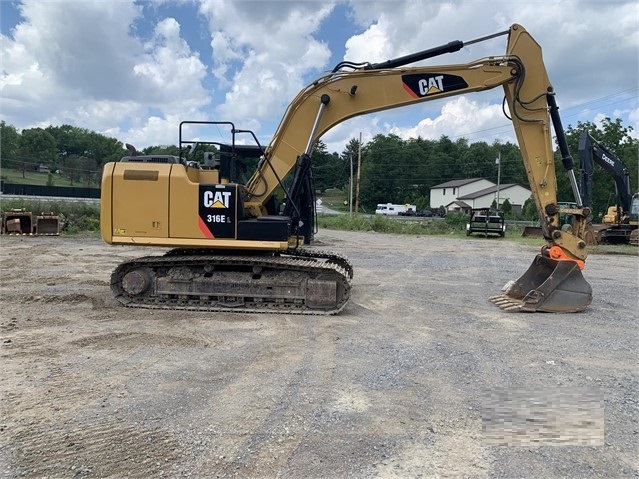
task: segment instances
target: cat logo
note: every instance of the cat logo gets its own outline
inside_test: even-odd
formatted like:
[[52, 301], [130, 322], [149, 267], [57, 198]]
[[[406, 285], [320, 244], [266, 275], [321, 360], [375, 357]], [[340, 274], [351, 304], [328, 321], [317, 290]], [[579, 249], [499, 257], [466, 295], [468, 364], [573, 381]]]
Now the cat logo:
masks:
[[419, 80], [418, 84], [420, 96], [423, 96], [436, 93], [440, 93], [444, 91], [444, 88], [442, 83], [443, 75], [438, 75], [438, 76], [427, 78], [423, 78]]
[[456, 75], [435, 73], [433, 74], [407, 74], [402, 76], [403, 87], [413, 98], [418, 99], [462, 89], [467, 88], [468, 85], [462, 77]]
[[206, 208], [229, 208], [230, 202], [231, 191], [216, 191], [214, 192], [206, 190], [204, 192], [203, 203]]

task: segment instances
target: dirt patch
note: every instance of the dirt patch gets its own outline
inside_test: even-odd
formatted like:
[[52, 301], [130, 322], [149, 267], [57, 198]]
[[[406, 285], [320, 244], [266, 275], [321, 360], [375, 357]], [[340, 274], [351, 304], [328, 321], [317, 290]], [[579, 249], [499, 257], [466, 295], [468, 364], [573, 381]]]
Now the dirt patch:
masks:
[[293, 478], [514, 477], [638, 477], [639, 414], [637, 365], [638, 257], [592, 255], [583, 274], [593, 287], [594, 303], [583, 313], [554, 315], [506, 313], [487, 301], [508, 281], [522, 275], [539, 249], [499, 239], [456, 239], [324, 231], [318, 237], [321, 247], [345, 253], [355, 265], [352, 299], [340, 315], [329, 317], [124, 309], [113, 300], [109, 286], [110, 273], [120, 261], [151, 253], [145, 248], [111, 247], [96, 239], [57, 237], [0, 237], [0, 360], [4, 368], [0, 380], [0, 476], [5, 477], [289, 477]]

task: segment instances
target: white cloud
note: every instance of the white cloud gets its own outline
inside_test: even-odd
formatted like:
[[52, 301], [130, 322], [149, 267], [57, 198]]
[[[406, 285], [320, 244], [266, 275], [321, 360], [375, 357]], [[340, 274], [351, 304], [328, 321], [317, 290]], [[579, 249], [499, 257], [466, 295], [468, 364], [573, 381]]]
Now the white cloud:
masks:
[[[2, 34], [3, 59], [0, 86], [3, 119], [19, 128], [66, 123], [103, 132], [119, 132], [118, 138], [125, 141], [131, 136], [139, 137], [146, 144], [160, 143], [176, 137], [177, 123], [168, 126], [162, 131], [151, 127], [155, 122], [153, 110], [168, 119], [172, 113], [194, 114], [211, 99], [201, 85], [207, 69], [181, 37], [179, 24], [172, 18], [163, 19], [156, 26], [153, 37], [146, 43], [131, 35], [131, 27], [141, 13], [141, 8], [132, 2], [121, 1], [115, 2], [91, 1], [74, 2], [25, 0], [20, 9], [24, 20], [15, 27], [11, 37]], [[129, 131], [127, 125], [142, 125], [141, 130]], [[141, 132], [146, 132], [148, 136], [142, 137]]]
[[[586, 0], [545, 0], [524, 4], [520, 2], [500, 1], [490, 3], [465, 0], [453, 2], [427, 2], [410, 0], [399, 4], [385, 1], [371, 2], [350, 1], [354, 17], [365, 30], [346, 41], [344, 59], [355, 62], [367, 61], [374, 62], [390, 59], [448, 43], [453, 40], [467, 41], [507, 29], [513, 23], [521, 23], [542, 46], [544, 58], [551, 82], [555, 88], [565, 126], [576, 121], [574, 112], [583, 111], [581, 105], [616, 94], [614, 101], [625, 103], [617, 112], [636, 110], [639, 69], [639, 5], [634, 1], [594, 2]], [[490, 96], [469, 95], [467, 99], [453, 98], [438, 112], [431, 109], [415, 110], [403, 118], [391, 112], [388, 130], [380, 133], [394, 133], [403, 137], [420, 135], [426, 138], [437, 138], [443, 134], [490, 141], [495, 138], [514, 140], [512, 126], [501, 114], [501, 91], [494, 90]], [[433, 65], [464, 63], [487, 56], [505, 53], [506, 36], [464, 47], [459, 53], [441, 56], [422, 62]], [[636, 116], [624, 114], [625, 122], [636, 128]], [[359, 133], [354, 128], [350, 135], [342, 134], [345, 143]], [[579, 116], [579, 121], [594, 121], [594, 112], [585, 117]], [[414, 111], [429, 111], [422, 116]], [[326, 138], [334, 138], [329, 131]], [[613, 114], [609, 107], [607, 116]]]
[[628, 117], [633, 128], [632, 136], [635, 138], [639, 139], [639, 108], [634, 108], [628, 113]]
[[[545, 0], [525, 3], [505, 1], [489, 3], [463, 0], [455, 2], [433, 2], [407, 1], [399, 8], [392, 2], [351, 2], [357, 18], [370, 22], [376, 20], [362, 33], [352, 37], [347, 43], [345, 59], [356, 61], [380, 61], [448, 43], [452, 40], [467, 41], [506, 29], [513, 23], [521, 23], [542, 46], [547, 70], [558, 94], [560, 106], [567, 108], [591, 99], [627, 89], [629, 85], [636, 87], [639, 68], [639, 5], [633, 1], [595, 2], [587, 0]], [[430, 64], [463, 63], [486, 56], [505, 53], [505, 37], [464, 47], [459, 53], [437, 57], [426, 62]]]
[[[418, 0], [392, 1], [293, 1], [157, 0], [150, 2], [85, 0], [72, 2], [25, 0], [19, 6], [23, 19], [11, 32], [3, 31], [1, 39], [0, 106], [2, 119], [19, 128], [67, 123], [115, 135], [123, 141], [135, 142], [137, 147], [177, 141], [177, 124], [184, 119], [234, 120], [239, 128], [256, 130], [261, 142], [269, 142], [287, 106], [307, 83], [323, 73], [332, 59], [378, 62], [459, 40], [466, 41], [507, 29], [514, 21], [523, 24], [541, 44], [551, 81], [555, 87], [564, 125], [619, 114], [625, 123], [638, 130], [637, 97], [639, 70], [639, 6], [636, 1], [542, 0], [526, 3], [503, 0], [489, 3], [464, 0], [441, 2]], [[362, 130], [364, 140], [378, 133], [420, 136], [430, 138], [463, 136], [489, 141], [498, 135], [511, 137], [511, 126], [501, 115], [501, 89], [485, 94], [476, 94], [354, 118], [332, 129], [323, 138], [331, 151], [339, 151]], [[463, 63], [504, 52], [506, 37], [464, 47], [460, 52], [427, 60], [427, 64]]]
[[[134, 75], [138, 78], [140, 85], [156, 93], [157, 99], [165, 104], [165, 109], [173, 110], [177, 107], [181, 109], [185, 107], [192, 109], [205, 105], [210, 100], [200, 84], [206, 75], [206, 68], [199, 58], [197, 53], [192, 53], [188, 45], [180, 36], [180, 26], [174, 18], [168, 18], [159, 22], [156, 26], [153, 39], [145, 44], [146, 53], [133, 68]], [[197, 91], [201, 95], [194, 95]]]
[[[465, 96], [460, 96], [448, 101], [435, 103], [441, 107], [433, 109], [416, 124], [408, 126], [402, 126], [403, 110], [424, 110], [423, 106], [403, 107], [397, 116], [388, 121], [376, 114], [355, 118], [337, 126], [324, 135], [323, 140], [330, 151], [341, 152], [349, 141], [353, 138], [358, 138], [361, 132], [363, 143], [369, 142], [376, 134], [393, 134], [405, 139], [420, 137], [426, 139], [436, 140], [444, 135], [454, 140], [462, 137], [471, 141], [483, 141], [490, 144], [495, 140], [502, 142], [516, 142], [511, 123], [503, 114], [501, 104], [491, 104], [487, 102], [472, 100]], [[411, 118], [416, 115], [412, 113]]]
[[470, 100], [465, 96], [461, 96], [445, 103], [441, 109], [440, 115], [433, 118], [423, 118], [417, 125], [407, 128], [393, 126], [389, 131], [405, 139], [420, 137], [435, 140], [443, 135], [453, 138], [463, 137], [472, 140], [479, 140], [491, 143], [495, 139], [502, 141], [515, 141], [510, 121], [505, 118], [501, 105], [484, 103]]
[[333, 9], [332, 3], [308, 2], [242, 2], [209, 0], [203, 2], [199, 10], [208, 17], [211, 31], [213, 54], [213, 71], [216, 77], [223, 79], [220, 85], [229, 85], [229, 91], [225, 94], [224, 102], [217, 107], [219, 117], [242, 124], [244, 128], [259, 128], [261, 120], [268, 120], [277, 123], [286, 106], [304, 85], [304, 77], [311, 72], [320, 72], [331, 56], [326, 44], [315, 39], [313, 35]]

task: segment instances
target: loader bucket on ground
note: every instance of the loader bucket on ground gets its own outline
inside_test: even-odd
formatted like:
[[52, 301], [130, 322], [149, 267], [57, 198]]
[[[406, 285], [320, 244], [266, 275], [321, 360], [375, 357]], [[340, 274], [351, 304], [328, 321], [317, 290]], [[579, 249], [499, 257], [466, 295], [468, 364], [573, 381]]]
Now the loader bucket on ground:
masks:
[[17, 234], [28, 235], [33, 233], [32, 220], [32, 213], [21, 210], [12, 210], [12, 211], [4, 213], [2, 232], [6, 234]]
[[37, 216], [36, 230], [36, 234], [41, 235], [59, 235], [60, 229], [59, 220], [59, 216], [51, 214], [47, 215], [44, 214]]
[[543, 231], [541, 227], [527, 226], [523, 229], [521, 237], [543, 237]]
[[535, 312], [578, 312], [586, 308], [592, 302], [592, 289], [590, 285], [584, 278], [579, 267], [576, 262], [563, 260], [554, 260], [541, 255], [537, 255], [531, 266], [518, 280], [509, 282], [503, 289], [503, 294], [489, 298], [493, 303], [508, 311]]

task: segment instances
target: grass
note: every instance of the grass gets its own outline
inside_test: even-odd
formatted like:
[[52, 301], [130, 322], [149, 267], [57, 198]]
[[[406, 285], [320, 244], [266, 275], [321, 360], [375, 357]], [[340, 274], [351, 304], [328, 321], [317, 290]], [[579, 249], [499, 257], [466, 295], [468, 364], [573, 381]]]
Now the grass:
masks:
[[[318, 216], [318, 229], [372, 232], [406, 235], [443, 235], [456, 238], [466, 238], [465, 225], [466, 215], [457, 215], [450, 214], [444, 219], [401, 220], [378, 215], [369, 216], [349, 215], [319, 215]], [[480, 240], [501, 241], [512, 241], [522, 244], [534, 246], [541, 246], [544, 242], [543, 238], [535, 237], [521, 237], [524, 226], [514, 225], [509, 225], [504, 239], [492, 235], [487, 238], [480, 235], [473, 235], [472, 237]], [[639, 254], [639, 250], [636, 246], [626, 245], [601, 245], [588, 245], [588, 254], [612, 254], [635, 255]]]
[[23, 209], [35, 215], [41, 213], [52, 213], [59, 216], [60, 223], [63, 228], [61, 233], [68, 234], [74, 234], [99, 231], [100, 225], [100, 207], [98, 203], [71, 202], [59, 201], [23, 200], [5, 200], [0, 203], [0, 214], [14, 210]]
[[[6, 168], [2, 168], [0, 172], [3, 180], [8, 183], [19, 184], [26, 184], [31, 185], [46, 186], [49, 178], [49, 173], [42, 173], [35, 171], [24, 171], [24, 179], [22, 170]], [[83, 187], [87, 186], [86, 182], [82, 183], [77, 181], [72, 186], [69, 179], [58, 174], [52, 173], [53, 185], [56, 186], [70, 186]], [[91, 186], [95, 187], [97, 185], [93, 184]]]
[[[348, 200], [349, 194], [348, 190], [334, 189], [329, 189], [321, 193], [316, 195], [318, 199], [321, 199], [323, 206], [327, 207], [336, 211], [345, 212], [349, 212]], [[348, 204], [343, 204], [345, 200]], [[362, 211], [360, 207], [360, 212], [367, 213]], [[355, 192], [352, 193], [355, 195]]]
[[[318, 229], [372, 232], [407, 235], [417, 235], [421, 236], [436, 235], [458, 238], [466, 238], [465, 226], [467, 215], [451, 213], [445, 218], [425, 218], [417, 220], [404, 220], [377, 215], [368, 216], [343, 214], [339, 215], [318, 214]], [[98, 203], [28, 200], [7, 200], [0, 203], [0, 215], [13, 209], [22, 209], [37, 214], [41, 212], [52, 212], [60, 216], [60, 222], [65, 225], [62, 234], [90, 234], [99, 231], [100, 219], [100, 208]], [[502, 239], [495, 236], [485, 238], [480, 235], [473, 235], [473, 238], [495, 241], [510, 241], [533, 246], [541, 246], [544, 239], [536, 237], [522, 237], [523, 226], [509, 225], [507, 228], [506, 237]], [[589, 254], [612, 254], [637, 255], [639, 251], [637, 247], [628, 245], [589, 245], [588, 250]]]

